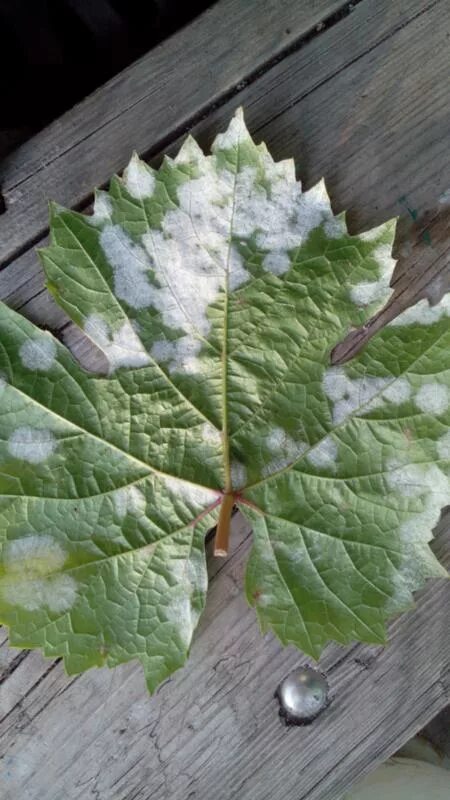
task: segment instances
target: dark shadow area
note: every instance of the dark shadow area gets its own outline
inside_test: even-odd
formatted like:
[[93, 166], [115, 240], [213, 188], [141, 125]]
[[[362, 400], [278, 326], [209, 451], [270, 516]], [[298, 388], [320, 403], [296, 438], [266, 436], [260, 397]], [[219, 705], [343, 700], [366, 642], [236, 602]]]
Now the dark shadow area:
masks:
[[39, 0], [0, 0], [0, 32], [1, 54], [0, 91], [0, 158], [94, 90], [110, 78], [213, 4], [213, 0], [192, 0], [188, 3], [177, 0]]

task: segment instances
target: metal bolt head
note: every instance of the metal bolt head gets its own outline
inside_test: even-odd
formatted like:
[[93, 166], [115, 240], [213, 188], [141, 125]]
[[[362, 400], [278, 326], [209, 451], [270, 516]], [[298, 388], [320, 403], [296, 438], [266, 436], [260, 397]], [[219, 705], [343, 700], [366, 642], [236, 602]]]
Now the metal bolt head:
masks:
[[287, 724], [307, 724], [313, 721], [316, 717], [328, 704], [328, 685], [324, 676], [318, 671], [305, 665], [291, 673], [281, 682], [274, 694], [280, 703], [280, 716], [284, 718]]

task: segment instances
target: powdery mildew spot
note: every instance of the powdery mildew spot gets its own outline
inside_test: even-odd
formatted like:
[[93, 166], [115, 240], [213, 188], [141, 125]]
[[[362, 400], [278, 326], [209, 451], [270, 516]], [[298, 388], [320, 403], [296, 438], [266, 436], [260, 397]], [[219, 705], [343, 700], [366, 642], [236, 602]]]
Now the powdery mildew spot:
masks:
[[449, 391], [447, 387], [437, 382], [430, 382], [421, 386], [414, 399], [415, 404], [421, 411], [438, 416], [442, 414], [448, 409], [450, 401]]
[[93, 225], [99, 225], [111, 219], [113, 209], [111, 201], [107, 193], [102, 191], [97, 191], [95, 195], [93, 214], [86, 219]]
[[225, 170], [218, 174], [210, 160], [205, 158], [198, 178], [187, 181], [178, 188], [179, 208], [167, 212], [161, 224], [161, 230], [153, 230], [142, 237], [159, 286], [153, 287], [149, 304], [160, 311], [164, 324], [170, 328], [184, 332], [182, 346], [172, 343], [172, 347], [164, 343], [175, 369], [184, 353], [178, 352], [180, 347], [187, 355], [187, 359], [192, 368], [196, 362], [190, 360], [190, 353], [198, 351], [203, 337], [211, 330], [206, 308], [216, 300], [228, 281], [230, 289], [238, 288], [248, 277], [240, 256], [230, 239], [232, 225], [234, 176]]
[[8, 384], [5, 378], [1, 376], [0, 377], [0, 394], [2, 394]]
[[10, 454], [14, 457], [28, 462], [32, 464], [37, 464], [46, 460], [54, 451], [57, 444], [57, 440], [52, 432], [46, 429], [38, 429], [27, 426], [22, 426], [13, 431], [8, 440], [8, 449]]
[[385, 244], [380, 244], [374, 251], [372, 256], [378, 263], [380, 276], [378, 281], [362, 282], [351, 288], [350, 292], [350, 296], [353, 302], [359, 306], [364, 307], [376, 302], [382, 303], [387, 300], [391, 292], [390, 283], [396, 263], [392, 256], [391, 245]]
[[143, 200], [152, 196], [155, 186], [155, 179], [151, 169], [134, 153], [130, 162], [123, 174], [123, 181], [126, 189], [133, 198], [139, 200]]
[[50, 335], [43, 335], [38, 338], [25, 341], [21, 346], [19, 350], [19, 355], [23, 365], [29, 369], [41, 371], [46, 371], [50, 369], [55, 362], [57, 350], [55, 342]]
[[204, 367], [201, 361], [198, 357], [202, 344], [201, 340], [193, 336], [185, 335], [174, 341], [163, 340], [159, 340], [154, 343], [151, 350], [152, 357], [159, 363], [168, 363], [168, 368], [170, 373], [182, 371], [188, 374], [194, 374], [202, 372]]
[[178, 153], [174, 161], [178, 165], [200, 165], [206, 158], [203, 152], [193, 137], [189, 135], [185, 140]]
[[116, 513], [123, 520], [128, 513], [140, 517], [145, 514], [146, 506], [146, 498], [142, 491], [137, 486], [126, 486], [115, 491], [112, 496]]
[[[167, 211], [158, 229], [148, 230], [137, 243], [118, 225], [106, 225], [101, 234], [101, 246], [114, 274], [115, 295], [135, 309], [152, 307], [160, 312], [164, 325], [180, 336], [177, 341], [161, 340], [154, 343], [152, 353], [156, 359], [168, 362], [169, 371], [202, 372], [201, 361], [198, 356], [203, 340], [211, 330], [207, 309], [227, 287], [232, 292], [249, 279], [249, 274], [234, 241], [252, 239], [261, 250], [264, 268], [280, 276], [290, 268], [290, 251], [303, 243], [314, 228], [323, 223], [329, 236], [342, 235], [343, 222], [333, 216], [323, 181], [304, 195], [295, 179], [295, 169], [292, 161], [275, 163], [264, 146], [259, 148], [260, 169], [246, 165], [235, 174], [232, 169], [232, 159], [219, 159], [217, 155], [251, 141], [240, 110], [226, 132], [218, 136], [212, 147], [213, 155], [206, 158], [194, 141], [188, 137], [175, 161], [179, 165], [195, 165], [195, 177], [184, 181], [177, 189], [178, 207]], [[143, 163], [134, 158], [124, 176], [135, 196], [150, 192], [153, 176]]]
[[45, 607], [55, 612], [64, 612], [71, 608], [76, 599], [77, 591], [75, 579], [66, 574], [54, 574], [63, 567], [67, 557], [66, 551], [50, 536], [44, 535], [40, 536], [34, 535], [7, 542], [4, 546], [2, 554], [5, 571], [5, 575], [0, 582], [0, 589], [5, 600], [12, 605], [18, 605], [29, 611]]
[[310, 451], [307, 455], [308, 461], [318, 468], [335, 468], [338, 452], [338, 448], [334, 440], [329, 436], [327, 436], [313, 448]]
[[184, 647], [188, 648], [199, 617], [199, 612], [193, 607], [192, 602], [193, 595], [199, 592], [205, 592], [207, 587], [207, 577], [204, 560], [199, 552], [192, 550], [188, 559], [176, 558], [170, 558], [171, 553], [167, 553], [167, 561], [170, 557], [169, 571], [172, 577], [170, 588], [161, 599], [162, 601], [158, 611], [159, 618], [173, 625]]
[[400, 494], [405, 497], [414, 497], [423, 493], [426, 489], [424, 482], [424, 478], [426, 471], [421, 465], [415, 464], [405, 464], [396, 458], [388, 459], [386, 478], [389, 487]]
[[244, 488], [247, 482], [247, 471], [245, 465], [233, 459], [230, 466], [231, 480], [233, 490], [238, 490]]
[[405, 378], [398, 378], [397, 380], [393, 381], [391, 385], [386, 388], [383, 392], [383, 397], [396, 405], [399, 405], [409, 400], [412, 393], [412, 389], [409, 381]]
[[181, 499], [188, 504], [198, 508], [204, 508], [214, 503], [221, 494], [217, 491], [193, 484], [173, 476], [162, 476], [161, 479], [168, 490], [176, 497]]
[[432, 537], [432, 529], [439, 520], [441, 509], [448, 504], [450, 495], [450, 481], [437, 465], [426, 466], [418, 464], [404, 464], [398, 459], [390, 459], [387, 464], [387, 473], [386, 477], [389, 488], [408, 498], [420, 498], [423, 502], [423, 510], [410, 516], [406, 521], [401, 524], [399, 532], [402, 539], [406, 544], [413, 544], [420, 541], [427, 543]]
[[438, 321], [445, 316], [450, 316], [450, 294], [446, 294], [438, 304], [431, 306], [426, 299], [421, 300], [415, 305], [405, 311], [389, 323], [390, 326], [402, 326], [414, 324], [429, 325]]
[[346, 374], [342, 367], [332, 367], [325, 371], [323, 382], [323, 388], [326, 395], [333, 403], [332, 416], [333, 424], [338, 425], [347, 419], [353, 414], [363, 414], [375, 408], [384, 402], [378, 396], [387, 386], [390, 380], [382, 378], [365, 377], [352, 380]]
[[440, 459], [450, 459], [450, 431], [446, 432], [437, 442], [437, 451]]
[[308, 445], [300, 441], [296, 441], [280, 427], [277, 427], [265, 438], [265, 444], [268, 450], [275, 456], [263, 467], [262, 472], [263, 478], [276, 472], [281, 470], [295, 462], [304, 453]]
[[100, 244], [106, 258], [112, 269], [114, 277], [114, 290], [117, 297], [125, 301], [131, 308], [140, 309], [151, 306], [155, 290], [149, 282], [148, 277], [152, 269], [152, 262], [144, 248], [132, 240], [120, 225], [107, 224], [103, 229], [100, 235]]
[[141, 367], [150, 363], [150, 357], [129, 321], [124, 322], [117, 331], [111, 332], [106, 321], [97, 315], [93, 314], [86, 318], [84, 329], [86, 334], [104, 353], [108, 360], [111, 372], [120, 367]]
[[270, 184], [270, 195], [256, 180], [256, 172], [248, 167], [240, 173], [236, 188], [233, 222], [233, 231], [236, 236], [242, 239], [254, 237], [257, 246], [263, 251], [269, 251], [264, 258], [262, 266], [280, 276], [290, 268], [289, 253], [303, 244], [307, 239], [311, 231], [323, 224], [328, 236], [342, 236], [344, 222], [334, 217], [324, 182], [320, 182], [306, 193], [302, 193], [301, 184], [295, 181], [295, 175], [287, 172], [285, 162], [276, 165], [267, 153], [265, 165], [266, 176]]
[[208, 444], [218, 448], [222, 447], [222, 439], [221, 432], [210, 423], [206, 421], [200, 428], [202, 439]]
[[362, 239], [364, 241], [373, 241], [377, 239], [383, 235], [385, 231], [386, 225], [385, 223], [377, 227], [363, 232], [358, 234], [358, 238]]
[[224, 132], [217, 135], [212, 148], [214, 151], [221, 150], [236, 149], [242, 142], [251, 141], [250, 135], [244, 121], [243, 110], [240, 108], [236, 110], [235, 114], [230, 123], [228, 129]]

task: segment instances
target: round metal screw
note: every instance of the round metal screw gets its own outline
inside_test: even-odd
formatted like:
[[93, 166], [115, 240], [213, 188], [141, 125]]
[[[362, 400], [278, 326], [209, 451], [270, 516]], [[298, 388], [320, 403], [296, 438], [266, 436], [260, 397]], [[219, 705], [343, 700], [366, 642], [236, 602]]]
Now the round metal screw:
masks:
[[318, 671], [308, 666], [304, 666], [294, 671], [284, 678], [276, 690], [275, 695], [280, 704], [280, 716], [284, 718], [286, 724], [307, 724], [313, 721], [317, 716], [328, 704], [328, 684], [324, 676]]

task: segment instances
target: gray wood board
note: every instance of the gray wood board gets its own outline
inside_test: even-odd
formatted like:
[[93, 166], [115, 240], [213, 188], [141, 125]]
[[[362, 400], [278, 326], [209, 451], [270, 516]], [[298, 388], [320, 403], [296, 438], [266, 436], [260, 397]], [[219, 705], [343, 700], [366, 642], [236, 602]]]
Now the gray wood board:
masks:
[[[295, 43], [323, 20], [347, 4], [341, 0], [312, 0], [300, 3], [296, 0], [223, 0], [213, 6], [186, 28], [156, 48], [20, 148], [0, 166], [0, 184], [8, 212], [0, 217], [0, 263], [11, 257], [28, 243], [38, 238], [47, 225], [47, 200], [51, 198], [64, 205], [76, 205], [86, 200], [92, 189], [108, 180], [113, 172], [122, 168], [134, 148], [139, 152], [159, 148], [177, 130], [182, 130], [193, 119], [236, 88], [239, 84]], [[124, 117], [129, 123], [124, 130]]]
[[[249, 542], [246, 526], [235, 520], [231, 557], [211, 581], [207, 607], [193, 646], [190, 664], [166, 682], [152, 698], [147, 696], [140, 668], [132, 663], [113, 670], [93, 670], [75, 679], [65, 676], [60, 664], [49, 664], [35, 652], [26, 658], [3, 685], [0, 704], [7, 713], [0, 725], [0, 750], [3, 754], [2, 800], [62, 800], [151, 800], [206, 800], [212, 796], [219, 800], [336, 800], [352, 781], [384, 759], [420, 729], [450, 701], [450, 629], [447, 623], [450, 606], [450, 582], [433, 580], [417, 597], [417, 607], [391, 624], [389, 647], [328, 647], [319, 664], [330, 684], [332, 702], [311, 726], [286, 729], [279, 719], [273, 693], [279, 681], [291, 670], [306, 660], [293, 648], [282, 648], [273, 636], [260, 637], [253, 610], [247, 606], [241, 589]], [[449, 522], [447, 518], [434, 544], [437, 555], [450, 567]]]
[[[418, 598], [418, 608], [393, 624], [389, 649], [329, 647], [321, 663], [335, 694], [332, 705], [310, 728], [286, 730], [279, 724], [272, 695], [278, 681], [303, 658], [293, 648], [283, 650], [271, 636], [260, 638], [253, 612], [245, 605], [241, 584], [248, 543], [245, 532], [235, 535], [233, 555], [213, 577], [207, 611], [194, 646], [191, 663], [149, 700], [139, 668], [129, 664], [111, 673], [103, 669], [69, 680], [58, 663], [45, 662], [37, 652], [24, 656], [0, 643], [4, 680], [0, 696], [0, 755], [4, 750], [5, 800], [38, 799], [154, 800], [223, 798], [287, 800], [335, 800], [348, 783], [397, 749], [449, 702], [449, 584], [433, 581]], [[396, 307], [429, 290], [434, 298], [444, 289], [448, 251], [448, 211], [439, 198], [450, 184], [450, 162], [446, 138], [450, 119], [448, 98], [448, 39], [450, 11], [446, 2], [398, 2], [363, 0], [352, 13], [273, 66], [193, 127], [205, 145], [227, 121], [235, 105], [245, 104], [251, 130], [268, 141], [276, 157], [295, 156], [306, 186], [325, 174], [336, 211], [348, 206], [353, 229], [365, 228], [400, 212], [409, 208], [419, 212], [419, 221], [406, 230], [411, 252], [405, 252], [396, 284], [404, 287]], [[42, 278], [31, 250], [0, 273], [0, 296], [35, 320], [60, 330], [66, 319], [42, 290]], [[89, 184], [101, 183], [112, 170], [123, 167], [130, 151], [133, 126], [138, 125], [143, 151], [154, 150], [154, 128], [146, 134], [131, 108], [111, 123], [111, 147], [117, 163]], [[72, 117], [75, 140], [68, 158], [59, 150], [59, 165], [69, 183], [67, 205], [74, 205], [78, 162], [72, 155], [85, 145], [77, 135], [85, 123]], [[61, 333], [88, 366], [101, 368], [101, 359], [72, 325], [64, 326]], [[449, 566], [450, 543], [448, 520], [436, 544], [440, 558]], [[46, 188], [58, 173], [55, 161], [39, 175]], [[178, 126], [166, 140], [178, 141]], [[91, 176], [97, 174], [89, 156]]]

